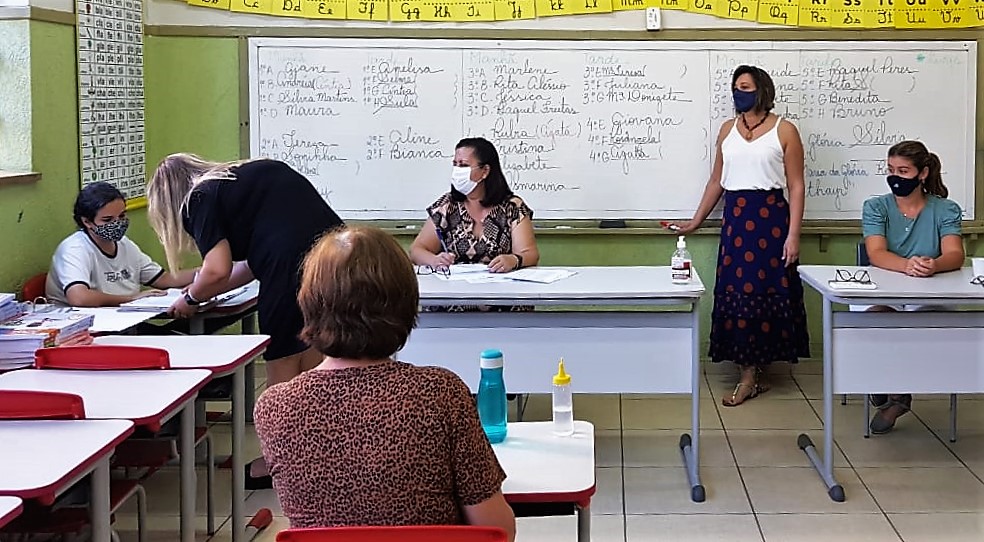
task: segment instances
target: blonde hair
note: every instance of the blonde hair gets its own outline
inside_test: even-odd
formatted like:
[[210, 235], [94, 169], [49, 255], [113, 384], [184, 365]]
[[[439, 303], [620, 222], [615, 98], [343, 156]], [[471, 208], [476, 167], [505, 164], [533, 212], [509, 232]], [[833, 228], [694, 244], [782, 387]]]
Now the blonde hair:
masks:
[[160, 241], [164, 247], [169, 268], [173, 271], [180, 270], [183, 256], [194, 252], [195, 248], [194, 241], [184, 229], [183, 215], [194, 187], [203, 182], [214, 181], [227, 181], [236, 179], [230, 169], [242, 162], [231, 162], [223, 163], [207, 161], [193, 154], [180, 153], [167, 156], [158, 166], [148, 186], [147, 196], [148, 204], [148, 218]]

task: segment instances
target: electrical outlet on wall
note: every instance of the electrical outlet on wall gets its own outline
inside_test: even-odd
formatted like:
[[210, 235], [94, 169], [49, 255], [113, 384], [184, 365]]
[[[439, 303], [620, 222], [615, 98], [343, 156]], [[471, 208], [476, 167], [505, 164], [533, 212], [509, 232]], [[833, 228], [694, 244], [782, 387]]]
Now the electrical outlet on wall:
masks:
[[657, 31], [661, 29], [661, 8], [650, 7], [646, 9], [646, 29], [650, 31]]

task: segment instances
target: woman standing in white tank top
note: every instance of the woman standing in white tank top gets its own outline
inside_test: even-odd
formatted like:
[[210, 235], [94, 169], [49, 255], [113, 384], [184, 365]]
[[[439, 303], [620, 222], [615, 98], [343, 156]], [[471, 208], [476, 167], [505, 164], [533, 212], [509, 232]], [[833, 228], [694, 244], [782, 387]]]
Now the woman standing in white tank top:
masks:
[[713, 362], [732, 361], [741, 367], [739, 380], [732, 393], [721, 400], [725, 406], [736, 406], [769, 389], [759, 378], [762, 367], [774, 361], [797, 362], [799, 357], [809, 357], [809, 343], [802, 285], [797, 271], [799, 243], [805, 196], [803, 146], [796, 126], [772, 113], [776, 93], [771, 77], [761, 68], [740, 65], [732, 75], [732, 88], [737, 116], [723, 124], [718, 135], [715, 163], [697, 210], [692, 220], [672, 224], [682, 235], [698, 229], [723, 195], [725, 202], [715, 287], [709, 355]]

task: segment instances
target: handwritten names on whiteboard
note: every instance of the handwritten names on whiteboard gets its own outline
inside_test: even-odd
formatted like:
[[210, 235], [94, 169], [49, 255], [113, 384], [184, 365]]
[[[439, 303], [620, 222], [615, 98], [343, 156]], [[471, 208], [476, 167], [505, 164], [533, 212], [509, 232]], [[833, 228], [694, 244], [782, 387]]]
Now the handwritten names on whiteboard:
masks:
[[77, 25], [81, 180], [83, 185], [98, 181], [108, 182], [118, 187], [128, 199], [145, 196], [143, 49], [143, 6], [141, 0], [77, 0]]

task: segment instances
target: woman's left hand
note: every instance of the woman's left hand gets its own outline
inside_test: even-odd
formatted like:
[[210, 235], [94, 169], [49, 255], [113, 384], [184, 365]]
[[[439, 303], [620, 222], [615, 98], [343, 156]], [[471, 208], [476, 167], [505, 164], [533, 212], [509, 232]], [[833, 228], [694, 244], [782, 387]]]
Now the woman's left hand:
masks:
[[493, 273], [506, 273], [514, 270], [519, 264], [518, 258], [512, 254], [501, 254], [491, 261], [488, 266], [488, 270]]
[[787, 268], [797, 262], [799, 258], [799, 239], [788, 235], [783, 247], [783, 259]]
[[198, 313], [198, 307], [192, 306], [187, 303], [183, 297], [181, 297], [171, 305], [167, 313], [171, 318], [190, 318]]

